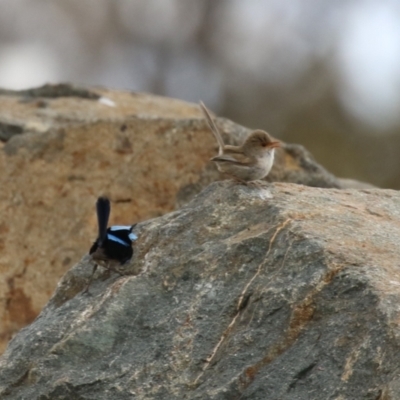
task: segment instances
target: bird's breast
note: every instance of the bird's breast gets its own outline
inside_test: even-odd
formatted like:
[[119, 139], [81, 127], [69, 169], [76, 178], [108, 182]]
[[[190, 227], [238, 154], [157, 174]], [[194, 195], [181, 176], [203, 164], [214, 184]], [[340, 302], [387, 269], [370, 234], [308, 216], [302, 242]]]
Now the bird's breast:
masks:
[[264, 153], [264, 154], [258, 158], [259, 160], [259, 164], [261, 164], [263, 168], [265, 168], [269, 170], [271, 169], [274, 161], [274, 149], [272, 149], [270, 150]]

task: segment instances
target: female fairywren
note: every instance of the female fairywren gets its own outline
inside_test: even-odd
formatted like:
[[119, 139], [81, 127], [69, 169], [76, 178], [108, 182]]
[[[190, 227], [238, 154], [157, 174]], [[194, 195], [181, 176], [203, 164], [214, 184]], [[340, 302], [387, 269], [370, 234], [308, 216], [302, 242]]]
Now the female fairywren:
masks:
[[209, 126], [217, 141], [219, 146], [219, 152], [217, 156], [211, 158], [217, 165], [219, 171], [228, 175], [241, 182], [247, 182], [261, 179], [268, 175], [273, 165], [275, 148], [280, 147], [280, 142], [272, 138], [267, 132], [260, 130], [256, 130], [250, 133], [241, 146], [237, 146], [225, 145], [219, 130], [205, 105], [200, 101], [201, 108]]

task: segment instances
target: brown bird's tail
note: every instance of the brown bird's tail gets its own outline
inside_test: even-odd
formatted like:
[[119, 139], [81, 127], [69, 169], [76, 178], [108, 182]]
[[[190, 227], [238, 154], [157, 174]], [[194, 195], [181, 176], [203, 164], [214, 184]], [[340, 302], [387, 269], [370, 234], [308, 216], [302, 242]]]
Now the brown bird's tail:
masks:
[[210, 114], [209, 110], [206, 107], [202, 101], [200, 101], [200, 106], [205, 118], [206, 119], [208, 124], [218, 143], [219, 147], [219, 151], [218, 155], [222, 155], [223, 154], [224, 144], [223, 140], [218, 128]]

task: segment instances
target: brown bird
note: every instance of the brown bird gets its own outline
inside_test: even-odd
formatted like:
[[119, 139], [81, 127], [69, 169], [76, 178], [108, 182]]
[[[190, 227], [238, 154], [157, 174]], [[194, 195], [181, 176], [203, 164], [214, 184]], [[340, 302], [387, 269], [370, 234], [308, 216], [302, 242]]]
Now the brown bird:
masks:
[[260, 130], [256, 130], [250, 133], [241, 146], [237, 146], [225, 145], [219, 130], [205, 105], [200, 101], [201, 108], [210, 128], [214, 135], [219, 145], [219, 154], [210, 160], [216, 162], [219, 171], [228, 175], [241, 182], [247, 182], [261, 179], [268, 175], [273, 165], [275, 148], [280, 147], [280, 142], [273, 139], [267, 132]]

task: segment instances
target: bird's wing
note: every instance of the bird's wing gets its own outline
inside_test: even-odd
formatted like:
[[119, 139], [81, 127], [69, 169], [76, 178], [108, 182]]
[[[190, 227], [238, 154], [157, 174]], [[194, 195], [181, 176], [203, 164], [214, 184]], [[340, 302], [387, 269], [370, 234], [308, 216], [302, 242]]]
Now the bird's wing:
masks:
[[245, 156], [244, 154], [238, 153], [234, 153], [230, 154], [228, 153], [224, 153], [224, 154], [214, 157], [211, 159], [212, 161], [223, 162], [232, 163], [245, 166], [252, 164], [253, 160], [249, 157]]
[[204, 116], [208, 124], [218, 143], [219, 147], [219, 154], [217, 155], [221, 155], [223, 152], [224, 147], [224, 143], [221, 135], [218, 128], [215, 123], [208, 110], [202, 101], [201, 103], [200, 101], [200, 106]]
[[244, 155], [244, 153], [241, 146], [237, 146], [227, 145], [224, 148], [224, 154], [239, 154]]

